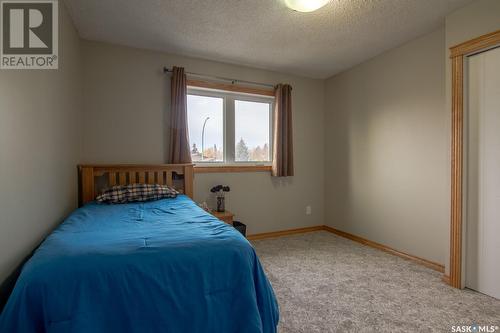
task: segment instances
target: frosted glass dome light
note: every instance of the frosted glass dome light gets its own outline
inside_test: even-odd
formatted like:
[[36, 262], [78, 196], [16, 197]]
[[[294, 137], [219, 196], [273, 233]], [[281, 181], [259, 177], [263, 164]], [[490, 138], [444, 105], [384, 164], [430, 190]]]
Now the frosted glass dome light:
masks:
[[296, 11], [303, 12], [311, 12], [319, 9], [327, 4], [330, 0], [284, 0], [285, 4], [290, 8]]

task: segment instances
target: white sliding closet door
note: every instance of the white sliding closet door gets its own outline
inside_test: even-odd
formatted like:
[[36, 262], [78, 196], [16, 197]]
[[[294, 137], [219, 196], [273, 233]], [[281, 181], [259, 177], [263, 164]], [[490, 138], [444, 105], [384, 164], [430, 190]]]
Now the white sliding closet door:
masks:
[[500, 47], [492, 50], [470, 57], [468, 76], [469, 85], [467, 131], [467, 177], [466, 198], [467, 202], [466, 243], [466, 286], [475, 290], [500, 299]]

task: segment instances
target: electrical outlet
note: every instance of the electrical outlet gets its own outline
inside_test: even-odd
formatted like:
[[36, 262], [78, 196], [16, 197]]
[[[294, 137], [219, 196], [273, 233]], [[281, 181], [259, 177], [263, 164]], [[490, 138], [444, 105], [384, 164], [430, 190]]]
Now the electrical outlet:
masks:
[[310, 215], [312, 214], [312, 210], [311, 206], [307, 205], [309, 206], [306, 206], [306, 215]]

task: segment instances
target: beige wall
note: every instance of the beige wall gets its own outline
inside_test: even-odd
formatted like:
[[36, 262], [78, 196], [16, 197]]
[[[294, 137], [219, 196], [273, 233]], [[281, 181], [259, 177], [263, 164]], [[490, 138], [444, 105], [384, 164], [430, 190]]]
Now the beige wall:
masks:
[[444, 54], [445, 32], [442, 28], [436, 31], [387, 52], [328, 80], [326, 88], [326, 137], [325, 152], [326, 158], [325, 217], [329, 225], [423, 258], [444, 264], [444, 248], [442, 242], [447, 235], [448, 211], [448, 185], [447, 142], [449, 133], [444, 130], [448, 113], [445, 109]]
[[491, 32], [500, 30], [500, 1], [496, 0], [476, 0], [468, 5], [457, 10], [446, 17], [446, 44], [447, 48]]
[[[169, 77], [162, 73], [163, 66], [183, 66], [188, 71], [274, 84], [280, 82], [290, 83], [293, 87], [294, 142], [296, 169], [296, 176], [286, 181], [272, 179], [269, 173], [211, 174], [197, 174], [195, 178], [195, 200], [200, 201], [210, 201], [209, 188], [220, 183], [231, 185], [232, 190], [227, 199], [227, 207], [236, 213], [238, 219], [247, 224], [249, 234], [323, 224], [324, 176], [324, 140], [323, 123], [324, 101], [324, 81], [304, 78], [244, 67], [95, 42], [82, 41], [84, 79], [83, 146], [83, 162], [92, 163], [165, 163], [167, 154], [169, 110]], [[312, 215], [305, 215], [306, 205], [312, 205]]]
[[35, 247], [77, 204], [77, 179], [76, 166], [80, 152], [79, 116], [81, 107], [80, 62], [79, 38], [71, 22], [62, 2], [59, 7], [61, 12], [60, 19], [59, 70], [0, 70], [0, 210], [1, 214], [0, 227], [0, 281], [4, 280], [14, 269]]
[[[461, 8], [447, 16], [445, 24], [446, 42], [446, 51], [445, 55], [446, 67], [446, 110], [449, 115], [451, 112], [451, 65], [448, 49], [453, 46], [488, 33], [500, 30], [500, 1], [496, 0], [479, 0], [473, 2], [467, 6]], [[446, 272], [449, 272], [449, 236], [447, 236], [444, 243], [445, 248], [446, 266]], [[447, 120], [445, 131], [451, 134], [451, 115]], [[451, 188], [451, 174], [448, 178], [448, 188]], [[451, 147], [451, 135], [447, 143], [448, 147]], [[449, 157], [451, 153], [449, 148], [448, 152], [448, 164], [451, 163]], [[450, 198], [450, 190], [446, 195]]]

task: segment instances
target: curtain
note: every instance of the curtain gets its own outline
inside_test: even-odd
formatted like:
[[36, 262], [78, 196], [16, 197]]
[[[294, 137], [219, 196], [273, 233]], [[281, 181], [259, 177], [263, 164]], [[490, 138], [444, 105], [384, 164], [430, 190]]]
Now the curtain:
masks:
[[168, 163], [173, 164], [188, 163], [192, 163], [190, 152], [187, 117], [187, 79], [183, 68], [179, 67], [173, 67], [171, 81], [171, 105], [170, 128], [170, 147]]
[[275, 90], [274, 126], [273, 127], [273, 158], [272, 175], [276, 177], [285, 177], [294, 175], [293, 156], [292, 122], [292, 104], [291, 95], [292, 87], [287, 84], [279, 84]]

